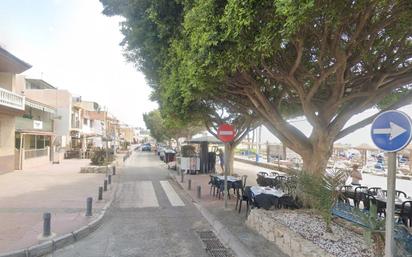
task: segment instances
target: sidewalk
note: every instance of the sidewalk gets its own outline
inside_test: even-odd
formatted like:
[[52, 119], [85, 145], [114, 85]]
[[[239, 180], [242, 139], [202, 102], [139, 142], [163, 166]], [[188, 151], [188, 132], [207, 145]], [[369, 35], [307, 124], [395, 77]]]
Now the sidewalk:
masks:
[[[59, 236], [73, 231], [87, 224], [98, 216], [102, 208], [112, 198], [114, 191], [116, 176], [112, 178], [112, 185], [104, 194], [102, 202], [97, 200], [98, 192], [98, 187], [103, 185], [105, 174], [83, 174], [79, 173], [81, 166], [87, 166], [90, 160], [70, 159], [54, 165], [50, 164], [22, 171], [17, 171], [0, 175], [0, 253], [8, 252], [28, 247], [39, 243], [37, 238], [42, 232], [43, 221], [42, 217], [44, 212], [51, 212], [52, 217], [51, 222], [52, 232]], [[93, 197], [93, 217], [85, 217], [86, 197]]]
[[[246, 217], [246, 204], [243, 202], [241, 214], [236, 209], [235, 211], [236, 199], [234, 196], [228, 202], [228, 209], [224, 210], [224, 200], [210, 195], [210, 187], [208, 183], [210, 179], [209, 175], [189, 175], [185, 174], [183, 183], [181, 183], [181, 178], [176, 171], [171, 171], [172, 174], [177, 182], [181, 185], [184, 190], [204, 208], [213, 215], [215, 219], [225, 226], [225, 227], [253, 256], [260, 257], [274, 256], [275, 257], [285, 257], [285, 256], [276, 245], [268, 241], [260, 235], [247, 227], [245, 223]], [[235, 162], [235, 173], [242, 175], [246, 174], [248, 177], [247, 185], [256, 185], [256, 174], [258, 171], [254, 169], [250, 169], [252, 165]], [[197, 186], [201, 185], [201, 199], [197, 199]], [[191, 179], [191, 190], [188, 190], [188, 180]], [[259, 172], [266, 169], [259, 168]]]

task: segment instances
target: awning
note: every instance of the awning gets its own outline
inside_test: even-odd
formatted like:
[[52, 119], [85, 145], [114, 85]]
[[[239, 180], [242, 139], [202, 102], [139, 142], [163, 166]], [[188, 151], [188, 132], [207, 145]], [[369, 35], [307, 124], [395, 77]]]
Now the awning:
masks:
[[15, 131], [23, 135], [37, 135], [52, 136], [56, 136], [56, 134], [52, 132], [42, 131], [23, 130], [16, 129], [18, 130]]

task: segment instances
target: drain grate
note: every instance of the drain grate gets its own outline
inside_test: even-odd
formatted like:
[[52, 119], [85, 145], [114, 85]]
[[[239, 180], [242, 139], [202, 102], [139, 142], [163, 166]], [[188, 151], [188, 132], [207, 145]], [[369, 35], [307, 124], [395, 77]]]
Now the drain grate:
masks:
[[225, 249], [224, 245], [217, 239], [203, 239], [202, 241], [205, 243], [207, 251], [208, 250], [221, 249]]
[[226, 249], [217, 249], [215, 250], [209, 250], [208, 252], [210, 256], [215, 257], [232, 257], [232, 255], [230, 255]]
[[197, 233], [204, 244], [206, 249], [206, 252], [212, 257], [233, 257], [216, 236], [213, 231], [198, 231]]

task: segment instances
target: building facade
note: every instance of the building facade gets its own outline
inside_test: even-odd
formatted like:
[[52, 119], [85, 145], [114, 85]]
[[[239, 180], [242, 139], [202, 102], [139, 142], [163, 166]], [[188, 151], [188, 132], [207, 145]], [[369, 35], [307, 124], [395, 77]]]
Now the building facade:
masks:
[[25, 71], [31, 67], [30, 65], [19, 59], [4, 49], [0, 47], [0, 173], [6, 172], [14, 170], [18, 159], [15, 158], [16, 154], [15, 145], [15, 131], [16, 117], [22, 115], [25, 111], [25, 97], [16, 92], [16, 75]]

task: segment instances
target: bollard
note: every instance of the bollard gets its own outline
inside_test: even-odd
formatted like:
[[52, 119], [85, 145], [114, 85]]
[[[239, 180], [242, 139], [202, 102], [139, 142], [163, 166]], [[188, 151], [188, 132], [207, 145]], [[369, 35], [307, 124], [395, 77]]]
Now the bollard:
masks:
[[103, 200], [103, 188], [101, 185], [99, 188], [98, 200]]
[[181, 183], [185, 182], [184, 181], [184, 173], [182, 171], [181, 176]]
[[43, 216], [43, 237], [49, 237], [51, 234], [51, 213], [44, 213]]
[[108, 175], [108, 184], [110, 185], [112, 180], [112, 176], [110, 175]]
[[107, 191], [107, 183], [108, 185], [107, 181], [108, 182], [106, 178], [104, 181], [104, 183], [103, 190], [106, 191]]
[[93, 199], [92, 197], [88, 197], [87, 199], [86, 206], [86, 216], [92, 216], [92, 203]]
[[188, 182], [188, 190], [191, 190], [191, 179], [189, 179]]
[[113, 166], [112, 171], [113, 175], [116, 175], [116, 168], [117, 167]]
[[197, 186], [197, 198], [200, 199], [201, 197], [201, 186]]

